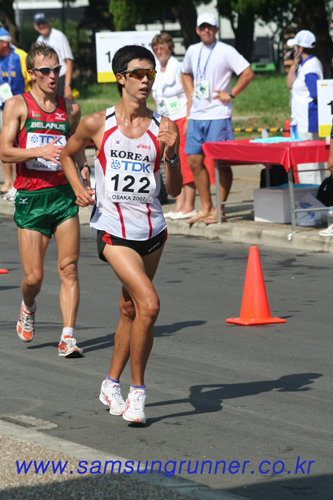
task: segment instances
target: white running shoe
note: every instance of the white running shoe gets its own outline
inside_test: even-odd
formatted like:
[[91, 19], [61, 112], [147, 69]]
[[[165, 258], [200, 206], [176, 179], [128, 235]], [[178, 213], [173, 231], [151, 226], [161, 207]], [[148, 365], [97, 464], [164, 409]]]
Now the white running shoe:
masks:
[[125, 403], [122, 396], [119, 384], [111, 382], [106, 379], [102, 382], [100, 394], [99, 399], [105, 406], [109, 406], [110, 410], [109, 409], [110, 414], [115, 415], [122, 415], [124, 411], [125, 407]]
[[17, 323], [17, 332], [20, 339], [25, 342], [29, 342], [32, 341], [35, 333], [35, 320], [36, 306], [36, 302], [34, 301], [35, 308], [35, 312], [30, 312], [24, 309], [21, 302], [21, 307], [19, 319]]
[[319, 235], [323, 237], [333, 236], [333, 225], [330, 226], [326, 229], [319, 232]]
[[63, 340], [61, 340], [58, 346], [59, 357], [60, 356], [71, 358], [82, 357], [83, 355], [83, 351], [76, 345], [76, 341], [74, 337], [68, 335], [66, 336], [65, 336]]
[[146, 393], [144, 389], [135, 389], [129, 393], [126, 402], [125, 410], [123, 414], [123, 418], [127, 421], [132, 422], [144, 424], [146, 423], [145, 406]]

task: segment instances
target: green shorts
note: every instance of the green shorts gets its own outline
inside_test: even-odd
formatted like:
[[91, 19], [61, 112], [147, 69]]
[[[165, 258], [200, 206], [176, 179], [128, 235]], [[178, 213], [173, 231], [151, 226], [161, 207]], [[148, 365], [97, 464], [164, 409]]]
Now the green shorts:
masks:
[[75, 203], [76, 199], [75, 195], [70, 185], [63, 185], [52, 188], [35, 191], [17, 191], [14, 202], [14, 220], [18, 227], [36, 231], [43, 233], [51, 238], [55, 228], [68, 219], [73, 218], [78, 211], [78, 207]]

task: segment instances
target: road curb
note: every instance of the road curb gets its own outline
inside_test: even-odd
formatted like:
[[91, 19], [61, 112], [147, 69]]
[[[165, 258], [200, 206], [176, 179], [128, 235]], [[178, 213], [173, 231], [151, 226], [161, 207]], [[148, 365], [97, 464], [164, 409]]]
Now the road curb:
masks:
[[[18, 425], [3, 420], [3, 416], [0, 420], [0, 435], [10, 436], [25, 442], [35, 444], [49, 451], [55, 451], [79, 460], [85, 460], [90, 463], [94, 461], [120, 461], [125, 463], [128, 459], [107, 453], [82, 445], [45, 434], [39, 431], [44, 427], [34, 426], [27, 428], [22, 427], [18, 421]], [[215, 490], [202, 484], [176, 476], [168, 477], [153, 471], [152, 475], [134, 473], [129, 476], [130, 478], [160, 486], [182, 494], [187, 495], [192, 498], [202, 500], [246, 500], [246, 498], [219, 490]]]
[[[173, 221], [169, 219], [167, 221], [168, 233], [174, 235], [180, 235], [198, 237], [209, 239], [219, 239], [223, 241], [230, 242], [245, 243], [245, 244], [278, 248], [300, 250], [310, 252], [333, 253], [333, 238], [324, 238], [319, 236], [319, 231], [316, 229], [305, 231], [297, 231], [292, 234], [290, 228], [282, 228], [276, 229], [273, 224], [272, 227], [262, 226], [251, 221], [247, 223], [238, 224], [233, 222], [220, 224], [208, 224], [203, 223], [189, 224], [185, 220]], [[13, 216], [13, 203], [4, 200], [0, 200], [0, 215]], [[91, 208], [81, 208], [79, 213], [80, 219], [80, 225], [89, 224], [90, 220]]]

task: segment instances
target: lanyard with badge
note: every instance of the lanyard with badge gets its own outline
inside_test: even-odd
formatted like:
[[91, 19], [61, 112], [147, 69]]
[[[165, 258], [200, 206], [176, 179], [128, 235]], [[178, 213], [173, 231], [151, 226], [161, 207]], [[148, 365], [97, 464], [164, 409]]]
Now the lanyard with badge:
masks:
[[3, 71], [1, 61], [0, 64], [0, 106], [7, 100], [13, 96], [11, 89], [12, 75], [12, 70], [14, 69], [13, 60], [13, 55], [14, 51], [12, 49], [9, 56], [8, 67], [8, 73], [7, 82], [3, 84]]
[[209, 84], [208, 80], [205, 80], [206, 73], [206, 69], [208, 65], [209, 60], [216, 45], [217, 40], [211, 49], [206, 61], [202, 73], [200, 69], [201, 56], [203, 47], [202, 43], [197, 64], [196, 77], [196, 88], [193, 97], [194, 97], [200, 100], [203, 99], [209, 99]]

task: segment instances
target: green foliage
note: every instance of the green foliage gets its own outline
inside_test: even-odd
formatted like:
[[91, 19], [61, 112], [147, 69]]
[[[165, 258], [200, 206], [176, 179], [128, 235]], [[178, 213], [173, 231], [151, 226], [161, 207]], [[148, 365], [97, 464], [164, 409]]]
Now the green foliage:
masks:
[[[82, 117], [108, 108], [118, 103], [120, 99], [116, 83], [96, 83], [89, 85], [85, 85], [79, 82], [76, 82], [75, 87], [80, 93], [80, 98], [76, 100], [80, 104], [81, 108]], [[155, 107], [150, 96], [147, 102], [149, 108], [155, 110]]]
[[118, 31], [128, 31], [135, 30], [135, 25], [137, 21], [137, 10], [136, 3], [132, 0], [111, 0], [109, 6], [109, 11], [113, 16], [114, 25]]

